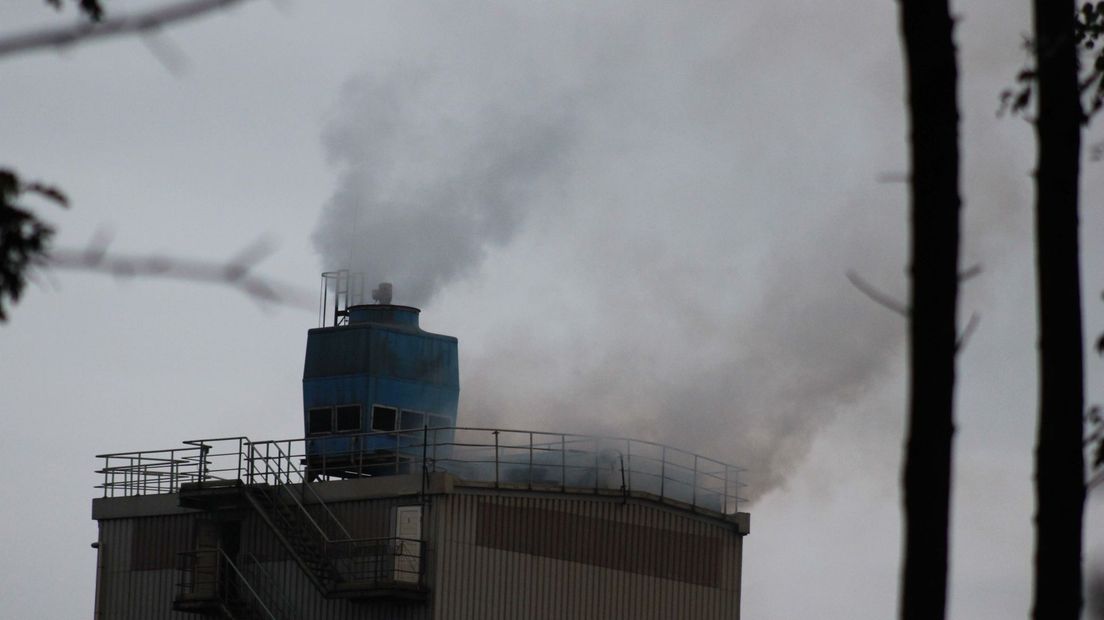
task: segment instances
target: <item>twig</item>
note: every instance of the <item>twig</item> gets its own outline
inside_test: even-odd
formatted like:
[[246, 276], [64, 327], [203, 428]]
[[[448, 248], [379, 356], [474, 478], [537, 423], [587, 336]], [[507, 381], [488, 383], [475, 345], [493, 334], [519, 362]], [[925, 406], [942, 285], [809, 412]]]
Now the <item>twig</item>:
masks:
[[904, 317], [908, 318], [909, 312], [908, 307], [904, 304], [888, 295], [881, 292], [861, 278], [856, 272], [849, 270], [846, 274], [847, 278], [858, 290], [877, 303], [887, 308]]
[[181, 77], [187, 70], [187, 59], [180, 49], [173, 44], [156, 30], [141, 32], [140, 38], [142, 42], [150, 52], [162, 65], [167, 71], [175, 77]]
[[215, 10], [227, 8], [247, 0], [184, 0], [158, 8], [132, 14], [109, 17], [97, 22], [84, 21], [70, 26], [43, 29], [0, 37], [0, 56], [32, 51], [44, 48], [62, 49], [97, 39], [129, 34], [153, 32], [168, 25], [196, 18]]
[[1087, 481], [1086, 486], [1086, 491], [1090, 492], [1098, 485], [1104, 483], [1104, 470], [1102, 470], [1097, 472]]
[[124, 255], [107, 253], [107, 240], [99, 235], [94, 237], [88, 248], [83, 250], [57, 249], [51, 251], [45, 266], [61, 269], [87, 271], [108, 274], [121, 278], [150, 277], [225, 285], [238, 290], [262, 304], [278, 304], [312, 311], [316, 309], [314, 295], [292, 286], [251, 275], [251, 271], [258, 262], [271, 253], [271, 244], [263, 239], [252, 244], [224, 263], [158, 255]]
[[957, 339], [955, 345], [955, 349], [956, 353], [962, 350], [966, 345], [969, 339], [976, 329], [980, 322], [980, 316], [975, 312], [970, 314], [971, 315], [966, 326]]
[[959, 282], [962, 283], [982, 273], [983, 269], [981, 264], [975, 264], [959, 274]]

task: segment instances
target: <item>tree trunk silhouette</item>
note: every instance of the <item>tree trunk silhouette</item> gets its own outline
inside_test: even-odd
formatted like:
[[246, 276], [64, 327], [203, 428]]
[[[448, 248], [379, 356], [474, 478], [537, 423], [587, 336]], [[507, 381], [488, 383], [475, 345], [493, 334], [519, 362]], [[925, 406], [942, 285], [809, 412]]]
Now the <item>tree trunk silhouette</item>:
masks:
[[953, 23], [946, 0], [900, 0], [901, 33], [904, 41], [910, 129], [911, 189], [911, 238], [910, 365], [908, 431], [903, 479], [904, 527], [905, 546], [900, 597], [900, 617], [906, 620], [939, 620], [945, 617], [953, 423], [958, 276], [959, 218], [960, 210], [956, 55], [953, 40]]
[[1078, 190], [1081, 124], [1082, 120], [1074, 27], [1075, 3], [1071, 0], [1037, 0], [1033, 1], [1038, 95], [1036, 197], [1036, 244], [1039, 327], [1039, 413], [1036, 458], [1035, 574], [1033, 617], [1038, 620], [1078, 620], [1082, 604], [1082, 518], [1084, 498], [1083, 427], [1083, 373], [1078, 224]]

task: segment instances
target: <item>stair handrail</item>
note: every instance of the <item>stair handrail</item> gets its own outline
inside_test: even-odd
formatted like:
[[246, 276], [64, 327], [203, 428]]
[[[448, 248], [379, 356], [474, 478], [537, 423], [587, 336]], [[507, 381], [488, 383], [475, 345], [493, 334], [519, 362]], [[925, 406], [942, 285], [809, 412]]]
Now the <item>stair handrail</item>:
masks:
[[244, 495], [253, 506], [262, 519], [272, 530], [281, 543], [288, 551], [292, 558], [296, 562], [319, 591], [325, 594], [329, 588], [326, 584], [327, 576], [318, 574], [309, 564], [300, 552], [285, 536], [286, 528], [277, 523], [272, 514], [273, 510], [263, 504], [268, 503], [274, 503], [271, 497], [260, 498], [265, 494], [253, 491], [252, 487], [248, 486], [243, 488]]
[[238, 579], [247, 589], [266, 614], [269, 620], [283, 620], [271, 610], [260, 595], [253, 587], [231, 559], [221, 547], [216, 547], [217, 552], [221, 556], [221, 560], [231, 568]]
[[[249, 454], [247, 458], [251, 482], [254, 476], [254, 464], [259, 460], [264, 462], [265, 471], [261, 477], [274, 474], [269, 463], [274, 458], [279, 462], [287, 464], [287, 470], [277, 470], [275, 474], [278, 487], [285, 489], [296, 505], [323, 537], [323, 543], [327, 544], [339, 540], [349, 540], [354, 539], [349, 531], [336, 516], [310, 483], [307, 482], [306, 477], [302, 470], [295, 466], [293, 458], [284, 451], [277, 442], [260, 442], [273, 448], [277, 451], [274, 457], [267, 454], [262, 457], [254, 444], [249, 443]], [[320, 506], [329, 519], [341, 533], [341, 538], [331, 538], [325, 529], [320, 526], [303, 504], [300, 497], [296, 497], [288, 488], [293, 484], [298, 484], [301, 496], [305, 488], [313, 497], [313, 502]], [[296, 473], [299, 482], [292, 482], [291, 473]], [[281, 478], [286, 481], [281, 483]]]
[[290, 485], [278, 485], [276, 488], [280, 491], [284, 491], [292, 500], [302, 514], [314, 528], [322, 540], [323, 547], [324, 547], [335, 541], [329, 537], [326, 531], [322, 528], [296, 495], [290, 491]]
[[[277, 484], [283, 484], [292, 483], [292, 473], [297, 474], [299, 483], [305, 479], [304, 473], [294, 464], [292, 457], [281, 448], [278, 441], [264, 441], [260, 442], [249, 442], [246, 447], [246, 472], [248, 484], [255, 484], [260, 476], [260, 483], [266, 483], [270, 480]], [[260, 471], [257, 465], [258, 461], [263, 462], [264, 470]], [[275, 456], [268, 453], [269, 448], [273, 448], [276, 452]], [[272, 468], [272, 461], [278, 462], [278, 467]], [[261, 453], [260, 445], [265, 447], [265, 454]], [[286, 462], [286, 468], [282, 465]]]
[[[251, 443], [247, 436], [233, 436], [185, 440], [181, 443], [192, 447], [198, 454], [183, 456], [184, 460], [193, 463], [197, 469], [195, 476], [200, 483], [209, 479], [222, 480], [241, 479], [246, 446]], [[236, 466], [210, 469], [214, 461], [210, 459], [236, 456]], [[215, 444], [231, 442], [236, 443], [236, 449], [228, 449], [223, 452], [210, 453]], [[233, 473], [232, 477], [219, 475]]]
[[[319, 528], [323, 535], [326, 543], [353, 540], [352, 535], [310, 484], [304, 482], [299, 484], [300, 494], [304, 488], [308, 490], [314, 498], [314, 502], [318, 504], [329, 518], [330, 521], [340, 530], [342, 537], [334, 539], [329, 537], [328, 533], [320, 527]], [[289, 493], [303, 511], [309, 515], [304, 505], [300, 502], [300, 498], [295, 498], [293, 493]]]
[[295, 605], [285, 592], [276, 587], [276, 578], [268, 569], [263, 566], [258, 558], [254, 554], [246, 552], [245, 555], [245, 563], [243, 567], [247, 566], [256, 570], [266, 582], [272, 586], [267, 593], [271, 597], [277, 599], [273, 604], [277, 609], [281, 617], [285, 617], [300, 618], [304, 616], [295, 609]]

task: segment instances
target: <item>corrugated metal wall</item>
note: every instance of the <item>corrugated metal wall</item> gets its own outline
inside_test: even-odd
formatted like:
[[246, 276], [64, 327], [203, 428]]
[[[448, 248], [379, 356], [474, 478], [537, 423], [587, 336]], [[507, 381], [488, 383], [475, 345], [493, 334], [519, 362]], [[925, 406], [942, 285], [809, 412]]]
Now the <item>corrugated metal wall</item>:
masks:
[[128, 519], [101, 520], [99, 537], [102, 568], [100, 579], [100, 606], [103, 620], [133, 620], [203, 618], [196, 615], [173, 612], [171, 608], [178, 578], [175, 562], [177, 553], [189, 550], [192, 540], [191, 525], [195, 518], [190, 515], [168, 515]]
[[[574, 618], [615, 619], [736, 619], [739, 613], [742, 539], [729, 525], [637, 500], [590, 496], [520, 494], [490, 490], [458, 489], [455, 493], [433, 496], [424, 517], [427, 580], [432, 590], [426, 602], [324, 600], [259, 517], [248, 512], [241, 526], [241, 553], [255, 555], [286, 597], [293, 616], [321, 620], [434, 620]], [[200, 617], [171, 611], [178, 576], [175, 567], [176, 553], [191, 549], [196, 514], [101, 520], [103, 619], [108, 620], [175, 620]], [[330, 507], [354, 537], [389, 536], [394, 506], [415, 504], [418, 498], [406, 497], [331, 503]]]
[[[439, 558], [436, 587], [436, 620], [457, 620], [503, 618], [657, 619], [737, 619], [739, 615], [742, 538], [729, 526], [640, 502], [593, 497], [552, 496], [544, 497], [483, 493], [450, 495], [436, 499], [433, 537]], [[682, 544], [696, 547], [709, 540], [720, 552], [703, 556], [685, 553]], [[717, 587], [701, 585], [703, 561], [718, 571]], [[536, 538], [520, 544], [502, 539], [503, 532], [519, 532]]]
[[[101, 606], [103, 620], [180, 620], [204, 617], [171, 610], [179, 576], [176, 568], [177, 554], [192, 549], [195, 522], [203, 513], [102, 520], [100, 524], [100, 539], [103, 567], [100, 586], [103, 599]], [[429, 601], [397, 602], [380, 601], [356, 602], [340, 599], [328, 600], [321, 596], [271, 531], [256, 514], [247, 514], [241, 524], [240, 558], [244, 560], [247, 553], [255, 556], [283, 594], [291, 617], [324, 620], [428, 620], [433, 616]], [[355, 537], [388, 537], [393, 506], [411, 504], [411, 498], [334, 503], [329, 507]]]
[[[254, 554], [286, 594], [293, 616], [314, 620], [430, 620], [433, 611], [428, 601], [393, 602], [377, 600], [360, 602], [338, 599], [324, 599], [285, 550], [277, 538], [259, 517], [251, 515], [243, 521], [241, 552]], [[391, 513], [394, 506], [415, 504], [417, 499], [403, 498], [332, 503], [329, 508], [354, 537], [389, 537]]]

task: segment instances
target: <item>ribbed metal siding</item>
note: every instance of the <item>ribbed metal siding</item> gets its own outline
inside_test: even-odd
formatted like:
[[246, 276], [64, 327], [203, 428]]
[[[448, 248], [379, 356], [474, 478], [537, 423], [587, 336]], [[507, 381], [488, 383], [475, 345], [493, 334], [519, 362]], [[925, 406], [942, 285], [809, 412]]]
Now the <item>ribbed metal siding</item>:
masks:
[[[729, 525], [639, 501], [589, 496], [535, 496], [487, 490], [433, 496], [423, 517], [427, 578], [432, 590], [427, 601], [408, 602], [324, 600], [257, 514], [247, 513], [242, 524], [241, 553], [254, 553], [289, 599], [294, 616], [320, 620], [458, 620], [566, 618], [622, 619], [738, 619], [742, 539]], [[101, 585], [105, 620], [176, 620], [201, 617], [171, 611], [178, 576], [174, 569], [132, 570], [135, 521], [142, 520], [142, 529], [160, 528], [168, 535], [161, 540], [173, 553], [190, 549], [193, 521], [203, 513], [107, 520], [100, 521], [104, 570]], [[411, 498], [334, 502], [329, 506], [355, 536], [389, 535], [392, 508], [413, 503]], [[720, 546], [718, 587], [702, 586], [700, 559], [671, 547], [673, 536], [647, 536], [656, 530], [685, 534], [688, 540], [710, 539]], [[513, 519], [512, 523], [484, 525], [484, 543], [488, 543], [486, 528], [531, 532], [534, 539], [528, 547], [544, 555], [479, 545], [480, 517]], [[584, 562], [553, 557], [556, 548], [589, 550]], [[588, 528], [563, 528], [564, 515], [576, 515]], [[609, 535], [614, 530], [636, 537], [625, 544], [625, 536]], [[501, 512], [487, 511], [487, 506], [506, 507]], [[682, 576], [683, 580], [664, 578], [658, 574]], [[634, 570], [618, 570], [610, 566], [628, 566]]]
[[[277, 538], [263, 521], [256, 514], [249, 514], [243, 522], [241, 552], [254, 554], [283, 588], [295, 616], [317, 620], [429, 620], [432, 616], [430, 601], [393, 602], [378, 600], [355, 602], [339, 599], [324, 599], [290, 557]], [[395, 506], [412, 504], [410, 498], [344, 502], [328, 504], [331, 510], [349, 530], [354, 537], [376, 537], [389, 536], [391, 512]], [[423, 516], [423, 528], [429, 528], [428, 514]]]
[[[104, 620], [174, 620], [199, 619], [203, 616], [172, 611], [172, 605], [179, 577], [177, 569], [135, 570], [133, 559], [191, 550], [194, 521], [204, 513], [100, 520], [100, 538], [103, 566], [101, 580]], [[308, 618], [312, 620], [429, 620], [432, 616], [429, 600], [408, 602], [329, 600], [322, 597], [259, 516], [250, 513], [245, 515], [242, 524], [240, 552], [243, 560], [248, 552], [255, 555], [285, 595], [293, 618]], [[412, 504], [409, 498], [334, 503], [329, 507], [355, 536], [389, 536], [391, 511], [394, 506]], [[147, 531], [154, 527], [168, 535], [154, 540], [163, 548], [142, 550], [135, 556], [133, 544], [137, 527]], [[430, 510], [424, 517], [424, 527], [430, 527]], [[148, 542], [151, 537], [141, 536]]]
[[[101, 578], [101, 608], [103, 620], [142, 620], [203, 618], [197, 615], [173, 612], [171, 608], [172, 600], [176, 593], [177, 575], [175, 568], [164, 568], [149, 570], [133, 570], [134, 550], [132, 546], [136, 519], [112, 519], [100, 521], [100, 537], [102, 569]], [[191, 546], [190, 529], [191, 515], [141, 517], [144, 527], [156, 529], [166, 533], [158, 542], [166, 552], [174, 555], [179, 551], [185, 551]]]
[[[487, 493], [466, 495], [458, 494], [437, 498], [434, 538], [439, 558], [435, 620], [467, 620], [499, 618], [688, 619], [739, 618], [741, 539], [729, 526], [639, 502], [624, 503], [593, 497], [537, 497]], [[607, 567], [612, 564], [640, 565], [639, 560], [630, 561], [624, 555], [643, 556], [651, 567], [674, 564], [670, 572], [682, 575], [700, 574], [700, 567], [689, 565], [698, 559], [672, 549], [670, 537], [638, 536], [628, 545], [613, 544], [625, 538], [607, 535], [620, 524], [632, 525], [623, 531], [642, 533], [651, 528], [714, 540], [721, 547], [719, 588]], [[581, 537], [591, 560], [599, 560], [605, 566], [477, 545], [480, 517], [487, 518], [486, 504], [522, 509], [499, 513], [503, 518], [532, 520], [525, 524], [503, 523], [497, 525], [512, 531], [529, 531], [544, 538], [534, 544], [541, 549], [558, 546], [579, 548], [578, 541], [565, 539], [569, 535]], [[562, 519], [549, 519], [550, 511], [582, 517], [591, 527], [570, 529], [560, 526]]]

